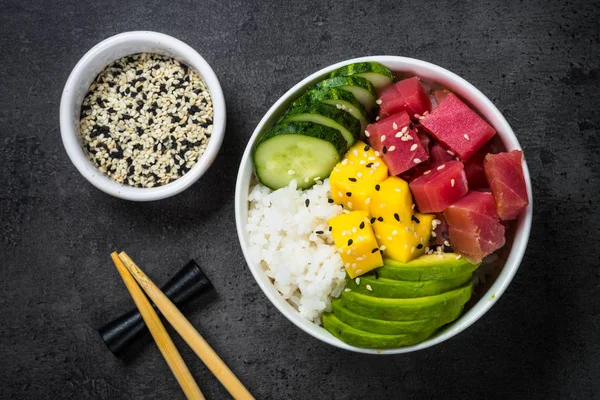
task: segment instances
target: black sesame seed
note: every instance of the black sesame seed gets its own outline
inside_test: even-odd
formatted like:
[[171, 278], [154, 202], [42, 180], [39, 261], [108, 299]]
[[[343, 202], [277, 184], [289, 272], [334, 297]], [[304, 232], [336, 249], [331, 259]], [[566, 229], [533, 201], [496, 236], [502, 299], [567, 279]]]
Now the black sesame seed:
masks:
[[181, 118], [178, 116], [175, 115], [171, 116], [171, 122], [173, 123], [177, 123], [181, 121]]
[[[194, 105], [189, 108], [189, 113], [192, 114], [198, 113], [200, 110], [198, 106]], [[189, 101], [188, 99], [187, 101]]]
[[330, 225], [329, 228], [328, 228], [330, 232], [332, 231], [332, 227]]
[[133, 149], [140, 150], [144, 149], [143, 148], [143, 145], [139, 143], [138, 143], [134, 145], [133, 144]]
[[148, 124], [151, 125], [155, 122], [154, 121], [153, 118], [149, 118], [148, 120]]
[[144, 131], [141, 127], [136, 127], [136, 133], [141, 136], [142, 134], [143, 136]]
[[378, 183], [375, 187], [375, 190], [378, 191], [380, 190], [380, 186]]
[[311, 200], [307, 199], [305, 201], [305, 206], [308, 207], [309, 207], [310, 201]]
[[127, 114], [123, 114], [121, 117], [121, 119], [126, 120], [130, 120], [132, 117], [131, 116]]
[[334, 202], [334, 200], [330, 198], [328, 199], [328, 203], [330, 203], [330, 204]]
[[444, 252], [449, 253], [453, 253], [454, 251], [452, 247], [445, 246], [444, 251]]
[[350, 192], [346, 192], [346, 196], [349, 197], [353, 196], [352, 195], [352, 193]]
[[381, 217], [379, 217], [376, 219], [380, 222], [383, 222], [384, 221], [383, 217], [379, 216]]
[[411, 122], [409, 125], [409, 127], [412, 131], [414, 128], [414, 123]]
[[378, 250], [379, 252], [379, 248], [376, 248], [372, 249], [371, 253], [373, 254], [377, 252]]
[[384, 255], [383, 250], [380, 250], [381, 255], [383, 256]]
[[155, 64], [152, 68], [156, 70], [160, 69], [160, 65], [159, 64]]
[[411, 215], [411, 220], [417, 223], [418, 225], [420, 222], [420, 220], [416, 217], [413, 215], [412, 217]]
[[164, 93], [166, 93], [167, 89], [166, 88], [166, 84], [162, 83], [164, 84], [160, 84], [159, 88], [159, 92]]
[[364, 151], [366, 151], [370, 150], [371, 147], [368, 145], [367, 144], [364, 148]]
[[97, 105], [102, 108], [105, 108], [105, 105], [103, 101], [100, 97], [97, 97], [96, 100]]
[[448, 233], [444, 231], [443, 230], [442, 235], [444, 239], [448, 239], [449, 237]]
[[319, 231], [315, 231], [316, 234], [323, 234], [324, 232], [320, 230]]
[[423, 244], [419, 244], [415, 247], [418, 249], [422, 249], [423, 248]]
[[386, 154], [387, 152], [387, 148], [384, 144], [382, 151], [383, 154]]
[[352, 177], [348, 178], [351, 182], [357, 182], [357, 179]]
[[348, 241], [348, 246], [352, 245], [353, 241], [354, 240], [350, 239]]
[[360, 229], [364, 229], [365, 225], [365, 224], [364, 220], [359, 226]]
[[370, 221], [371, 225], [372, 224], [376, 221], [376, 218], [371, 218]]
[[398, 221], [400, 221], [400, 217], [399, 217], [398, 213], [394, 213], [394, 218]]
[[366, 164], [365, 167], [367, 168], [371, 168], [373, 165], [372, 161], [371, 163]]
[[136, 71], [136, 75], [140, 75], [144, 72], [140, 69], [139, 69]]

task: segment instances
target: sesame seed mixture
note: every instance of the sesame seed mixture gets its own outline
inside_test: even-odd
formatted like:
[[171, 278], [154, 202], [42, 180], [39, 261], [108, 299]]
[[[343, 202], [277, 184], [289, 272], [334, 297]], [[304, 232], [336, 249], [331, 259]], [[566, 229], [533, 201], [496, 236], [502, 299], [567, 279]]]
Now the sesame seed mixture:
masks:
[[194, 166], [207, 147], [213, 128], [213, 105], [205, 83], [197, 72], [174, 59], [155, 54], [141, 53], [119, 59], [104, 69], [90, 86], [82, 105], [80, 120], [80, 129], [83, 148], [87, 156], [96, 167], [115, 181], [132, 186], [149, 188], [167, 184], [181, 177]]

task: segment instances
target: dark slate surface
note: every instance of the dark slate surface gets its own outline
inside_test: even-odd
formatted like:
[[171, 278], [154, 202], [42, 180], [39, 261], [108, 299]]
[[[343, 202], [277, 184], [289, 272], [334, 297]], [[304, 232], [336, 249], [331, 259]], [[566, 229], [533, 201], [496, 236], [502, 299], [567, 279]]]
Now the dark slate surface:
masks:
[[[173, 271], [193, 256], [206, 268], [219, 291], [219, 298], [206, 307], [194, 306], [189, 318], [257, 397], [282, 399], [485, 398], [596, 398], [600, 397], [600, 258], [598, 250], [600, 168], [600, 60], [599, 5], [591, 1], [567, 2], [472, 2], [422, 0], [417, 2], [313, 1], [284, 6], [284, 2], [202, 1], [106, 1], [88, 2], [0, 0], [0, 311], [0, 399], [184, 398], [155, 346], [124, 362], [112, 357], [93, 329], [132, 303], [107, 255], [116, 248], [126, 248], [157, 282], [164, 282]], [[385, 357], [366, 356], [335, 349], [304, 334], [279, 314], [257, 287], [245, 265], [235, 234], [233, 198], [236, 169], [250, 133], [269, 106], [294, 83], [320, 68], [344, 59], [371, 54], [405, 55], [431, 61], [458, 73], [486, 93], [512, 123], [526, 152], [534, 187], [534, 223], [529, 247], [520, 270], [505, 295], [478, 323], [445, 344], [413, 354]], [[140, 29], [163, 31], [191, 44], [211, 63], [223, 85], [228, 107], [228, 132], [216, 164], [198, 184], [175, 198], [147, 205], [113, 199], [90, 186], [69, 162], [59, 138], [58, 111], [61, 90], [72, 67], [91, 46], [114, 33]], [[226, 392], [184, 344], [175, 340], [208, 399], [226, 398]]]

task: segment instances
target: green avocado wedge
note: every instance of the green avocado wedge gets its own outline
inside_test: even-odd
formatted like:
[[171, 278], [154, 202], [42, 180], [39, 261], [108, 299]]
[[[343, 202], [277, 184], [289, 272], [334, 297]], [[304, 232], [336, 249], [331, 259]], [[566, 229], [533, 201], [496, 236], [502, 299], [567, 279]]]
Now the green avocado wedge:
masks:
[[464, 304], [470, 299], [472, 292], [472, 282], [469, 283], [457, 289], [433, 296], [403, 299], [378, 298], [354, 292], [344, 292], [341, 298], [342, 305], [357, 314], [370, 318], [394, 321], [410, 321], [414, 320], [438, 318], [444, 315], [446, 310], [459, 307]]
[[472, 272], [452, 278], [440, 280], [416, 281], [412, 281], [394, 280], [381, 277], [378, 274], [361, 276], [358, 285], [354, 279], [347, 279], [347, 287], [355, 292], [375, 297], [392, 298], [411, 298], [431, 296], [439, 294], [461, 287], [472, 279]]
[[441, 255], [434, 254], [428, 255], [423, 255], [407, 263], [402, 263], [388, 259], [384, 259], [384, 265], [376, 270], [379, 277], [398, 280], [415, 281], [442, 280], [455, 278], [472, 272], [478, 268], [480, 264], [473, 264], [462, 258], [457, 258], [457, 254], [453, 253], [444, 253]]
[[348, 325], [356, 329], [379, 334], [416, 334], [424, 331], [433, 330], [453, 321], [461, 315], [463, 310], [463, 305], [445, 310], [443, 314], [436, 318], [407, 321], [392, 321], [369, 318], [355, 313], [344, 307], [339, 299], [335, 299], [332, 303], [333, 312], [338, 319]]
[[368, 332], [351, 327], [340, 320], [332, 313], [324, 313], [322, 316], [323, 327], [333, 335], [342, 341], [350, 345], [363, 348], [386, 349], [412, 345], [420, 342], [426, 339], [433, 334], [436, 330], [421, 331], [420, 333], [412, 334], [386, 335]]

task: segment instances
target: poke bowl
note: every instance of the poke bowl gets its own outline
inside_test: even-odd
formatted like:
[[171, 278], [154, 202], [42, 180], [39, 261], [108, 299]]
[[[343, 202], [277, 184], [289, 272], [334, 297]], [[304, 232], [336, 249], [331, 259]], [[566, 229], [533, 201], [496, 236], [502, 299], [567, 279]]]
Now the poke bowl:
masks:
[[[294, 86], [273, 105], [258, 124], [245, 149], [238, 172], [235, 199], [236, 226], [241, 247], [249, 269], [265, 295], [282, 314], [303, 331], [328, 344], [351, 351], [374, 354], [401, 354], [427, 348], [453, 337], [480, 319], [504, 293], [517, 271], [525, 253], [532, 221], [532, 194], [529, 174], [517, 137], [503, 115], [483, 93], [458, 75], [428, 62], [397, 56], [371, 56], [344, 61], [319, 70]], [[297, 149], [308, 152], [300, 164]]]

